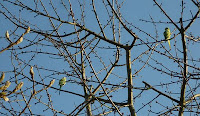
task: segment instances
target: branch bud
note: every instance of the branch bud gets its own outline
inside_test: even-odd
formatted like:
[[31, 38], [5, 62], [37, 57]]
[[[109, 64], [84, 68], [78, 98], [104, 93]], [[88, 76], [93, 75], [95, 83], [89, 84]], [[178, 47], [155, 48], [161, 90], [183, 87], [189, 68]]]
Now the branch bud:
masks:
[[28, 27], [25, 32], [25, 34], [29, 33], [30, 31], [30, 27]]
[[2, 97], [5, 101], [9, 101], [9, 98], [5, 96], [2, 96]]
[[9, 38], [9, 33], [10, 32], [6, 31], [5, 35], [8, 40]]
[[10, 85], [11, 84], [10, 81], [6, 81], [5, 85], [1, 86], [0, 89], [1, 90], [6, 90]]
[[23, 84], [23, 82], [20, 82], [13, 91], [12, 93], [14, 93], [20, 89], [22, 88]]
[[51, 80], [49, 85], [47, 86], [50, 87], [54, 84], [55, 80], [54, 78], [53, 80]]
[[1, 92], [0, 94], [0, 98], [2, 98], [6, 101], [9, 101], [9, 98], [7, 97], [6, 96], [7, 93], [5, 92]]
[[0, 79], [0, 83], [4, 80], [5, 76], [5, 73], [3, 72]]
[[34, 75], [33, 66], [31, 66], [30, 70], [30, 74], [33, 79]]
[[23, 40], [23, 36], [21, 36], [15, 43], [15, 45], [20, 44]]

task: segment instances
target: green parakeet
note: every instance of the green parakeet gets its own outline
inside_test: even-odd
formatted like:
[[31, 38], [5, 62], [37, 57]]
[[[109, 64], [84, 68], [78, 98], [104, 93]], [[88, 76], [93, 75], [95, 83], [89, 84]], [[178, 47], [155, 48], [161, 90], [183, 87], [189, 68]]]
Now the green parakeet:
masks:
[[[62, 89], [60, 88], [66, 84], [66, 77], [63, 77], [59, 82], [60, 90]], [[59, 94], [60, 96], [60, 92], [59, 90]]]
[[170, 30], [167, 26], [167, 28], [165, 28], [165, 32], [163, 33], [166, 41], [167, 39], [168, 41], [168, 43], [171, 50], [170, 39], [169, 41], [171, 34]]

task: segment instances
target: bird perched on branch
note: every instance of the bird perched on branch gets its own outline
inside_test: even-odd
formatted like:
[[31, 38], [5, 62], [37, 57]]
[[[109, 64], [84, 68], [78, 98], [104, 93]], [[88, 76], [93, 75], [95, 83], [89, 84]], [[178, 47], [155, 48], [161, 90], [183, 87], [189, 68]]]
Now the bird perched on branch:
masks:
[[171, 34], [170, 30], [167, 26], [165, 29], [165, 32], [163, 34], [165, 38], [165, 40], [168, 40], [168, 43], [171, 50], [170, 39], [169, 41]]
[[[66, 77], [64, 77], [60, 80], [59, 81], [60, 91], [63, 85], [64, 86], [66, 83]], [[59, 90], [59, 94], [60, 96], [60, 92]]]

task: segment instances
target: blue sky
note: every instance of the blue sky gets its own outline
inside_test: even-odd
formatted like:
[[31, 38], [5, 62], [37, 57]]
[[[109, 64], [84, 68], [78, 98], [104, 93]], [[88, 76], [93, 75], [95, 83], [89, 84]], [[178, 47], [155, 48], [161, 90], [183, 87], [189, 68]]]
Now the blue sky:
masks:
[[[16, 78], [25, 83], [22, 89], [28, 100], [32, 89], [26, 89], [31, 87], [32, 83], [24, 75], [29, 76], [30, 65], [34, 66], [35, 78], [36, 81], [48, 84], [50, 80], [55, 79], [56, 81], [52, 87], [59, 88], [58, 83], [63, 76], [67, 76], [67, 84], [61, 89], [78, 93], [83, 95], [84, 94], [82, 85], [75, 83], [81, 80], [76, 76], [70, 76], [72, 70], [69, 66], [69, 63], [62, 57], [47, 54], [50, 53], [59, 54], [59, 51], [43, 36], [37, 34], [32, 31], [24, 36], [24, 41], [20, 44], [0, 54], [1, 56], [0, 65], [1, 63], [0, 72], [6, 72], [6, 80], [11, 80], [12, 84], [9, 90], [16, 85], [14, 82]], [[120, 12], [126, 25], [141, 39], [136, 42], [136, 44], [131, 51], [131, 59], [135, 58], [142, 53], [149, 49], [145, 44], [141, 44], [141, 40], [145, 42], [156, 42], [143, 32], [147, 33], [158, 40], [164, 40], [163, 34], [165, 27], [169, 27], [172, 31], [176, 28], [160, 10], [153, 1], [149, 0], [144, 2], [140, 0], [128, 0], [123, 3]], [[148, 63], [140, 73], [133, 78], [133, 87], [144, 87], [143, 81], [145, 81], [152, 85], [159, 90], [179, 100], [179, 98], [180, 88], [181, 83], [171, 83], [180, 80], [179, 78], [170, 76], [152, 69], [152, 66], [167, 72], [173, 71], [181, 74], [181, 68], [171, 59], [154, 51], [155, 52], [150, 51], [150, 52], [134, 62], [132, 65], [132, 72], [133, 74], [144, 65], [144, 62], [148, 60], [150, 53], [153, 52]], [[6, 1], [2, 1], [1, 4], [0, 11], [9, 14], [3, 6], [5, 7], [23, 23], [35, 30], [50, 33], [53, 29], [48, 19], [43, 16], [38, 16], [34, 13], [13, 5]], [[84, 101], [84, 98], [62, 91], [60, 96], [55, 88], [50, 88], [47, 92], [51, 95], [51, 99], [53, 102], [53, 108], [68, 114], [74, 110], [74, 108]], [[96, 73], [105, 67], [99, 61], [103, 61], [107, 67], [114, 59], [115, 49], [102, 49], [102, 47], [109, 48], [115, 48], [117, 47], [101, 40], [90, 57]], [[16, 41], [21, 34], [26, 30], [18, 28], [0, 13], [0, 24], [1, 28], [0, 33], [0, 49], [7, 47], [9, 44], [4, 35], [7, 30], [9, 31], [11, 40]], [[145, 116], [147, 115], [154, 116], [154, 112], [158, 112], [167, 108], [161, 106], [173, 107], [173, 103], [168, 99], [160, 95], [155, 101], [140, 110], [137, 114], [139, 116]], [[162, 7], [166, 12], [175, 22], [179, 21], [181, 9], [181, 1], [166, 0], [162, 0], [158, 3], [162, 3]], [[85, 0], [85, 16], [84, 23], [85, 27], [99, 34], [100, 30], [92, 8], [91, 1]], [[42, 102], [48, 104], [48, 93], [44, 91], [36, 95], [36, 97], [31, 102], [31, 109], [33, 113], [44, 115], [54, 115], [50, 110], [44, 110], [47, 108], [45, 104], [37, 103], [37, 99], [41, 97]], [[137, 112], [144, 104], [149, 102], [159, 94], [152, 90], [148, 90], [143, 92], [140, 97], [136, 97], [134, 105]], [[118, 84], [127, 78], [126, 67], [116, 67], [106, 82], [113, 84]], [[110, 20], [104, 5], [101, 0], [95, 0], [96, 9], [100, 21], [103, 26]], [[170, 56], [170, 54], [175, 57], [184, 58], [181, 52], [182, 48], [180, 34], [175, 39], [171, 40], [172, 49], [166, 55]], [[187, 41], [188, 49], [188, 58], [191, 59], [199, 60], [200, 56], [198, 53], [199, 46], [199, 42], [194, 43], [191, 41]], [[68, 11], [63, 6], [60, 1], [52, 1], [61, 19], [65, 21], [72, 21], [68, 16]], [[127, 100], [127, 88], [122, 87], [111, 94], [113, 101], [124, 102]], [[191, 13], [195, 14], [198, 9], [193, 5], [191, 1], [186, 1], [183, 17], [183, 20], [187, 20], [192, 18]], [[73, 11], [78, 22], [81, 22], [81, 11], [78, 1], [71, 1]], [[199, 28], [200, 24], [198, 18], [186, 33], [188, 36], [190, 32], [196, 37], [198, 37], [200, 32]], [[25, 103], [20, 101], [19, 105], [13, 101], [17, 99], [22, 100], [22, 95], [14, 95], [9, 97], [15, 110], [20, 110], [22, 109], [18, 106], [25, 107]], [[125, 45], [127, 42], [130, 46], [133, 37], [127, 33], [124, 29], [121, 29], [121, 43]], [[57, 32], [61, 35], [75, 31], [74, 30], [73, 26], [68, 24], [62, 24]], [[51, 16], [57, 17], [49, 3], [49, 1], [42, 1], [46, 9]], [[97, 81], [92, 72], [87, 61], [86, 76], [88, 79], [92, 75], [92, 81]], [[109, 39], [113, 40], [112, 30], [109, 25], [105, 30], [105, 34]], [[162, 46], [163, 45], [168, 51], [169, 49], [167, 42], [165, 42], [157, 46], [156, 50], [165, 53]], [[71, 36], [61, 38], [66, 42], [74, 42], [77, 38], [76, 34]], [[120, 49], [121, 56], [118, 64], [125, 64], [125, 50]], [[22, 1], [22, 3], [34, 9], [36, 8], [34, 1]], [[192, 80], [189, 83], [191, 89], [197, 87], [200, 81]], [[103, 79], [107, 71], [103, 70], [98, 76]], [[125, 115], [129, 114], [128, 108], [122, 108], [121, 110]], [[75, 48], [67, 47], [71, 54], [76, 52]], [[196, 64], [196, 67], [199, 67], [199, 62], [193, 62], [189, 61], [190, 65]], [[142, 91], [134, 89], [134, 96], [136, 96]], [[156, 27], [151, 23], [151, 17], [156, 22], [162, 22], [160, 23], [155, 23]], [[57, 27], [61, 24], [57, 21], [53, 20], [54, 25]], [[189, 72], [199, 72], [199, 71], [189, 67]], [[44, 13], [43, 9], [39, 3], [38, 6], [38, 10]], [[16, 76], [13, 72], [15, 66], [18, 73], [20, 74]], [[92, 108], [99, 107], [99, 103], [96, 101]], [[44, 86], [40, 85], [36, 85], [36, 90], [39, 90]], [[98, 40], [97, 38], [89, 47], [93, 47]], [[2, 101], [3, 104], [10, 108], [9, 103]], [[84, 32], [80, 33], [80, 38], [85, 36]], [[92, 50], [86, 47], [86, 52], [88, 53]], [[92, 40], [93, 36], [89, 36], [87, 41]], [[94, 114], [99, 114], [98, 110], [94, 110]], [[116, 28], [119, 20], [115, 19]], [[183, 26], [186, 26], [190, 21], [186, 21]], [[100, 60], [96, 57], [96, 53], [102, 59]], [[112, 87], [107, 85], [105, 88], [113, 89]], [[65, 3], [69, 9], [69, 3], [65, 1]], [[97, 83], [89, 83], [96, 87]], [[13, 54], [17, 55], [18, 59], [14, 58]], [[54, 39], [59, 40], [57, 37], [51, 37]], [[28, 109], [26, 109], [25, 113], [29, 113]], [[26, 47], [23, 49], [19, 49], [19, 47]], [[34, 53], [40, 51], [45, 53]], [[118, 3], [122, 3], [124, 1], [118, 1]], [[97, 96], [102, 92], [97, 92]], [[34, 44], [27, 47], [26, 46], [30, 44]], [[195, 91], [193, 92], [196, 94], [199, 92]], [[80, 113], [84, 115], [85, 111]], [[25, 26], [18, 22], [17, 23], [23, 26]], [[174, 34], [178, 33], [177, 29]], [[29, 60], [34, 56], [33, 60]], [[76, 60], [80, 63], [80, 59]], [[80, 57], [80, 54], [76, 56]], [[192, 94], [188, 94], [190, 97]], [[153, 112], [149, 112], [151, 109]], [[114, 115], [112, 112], [110, 115]], [[172, 113], [177, 114], [177, 112]]]

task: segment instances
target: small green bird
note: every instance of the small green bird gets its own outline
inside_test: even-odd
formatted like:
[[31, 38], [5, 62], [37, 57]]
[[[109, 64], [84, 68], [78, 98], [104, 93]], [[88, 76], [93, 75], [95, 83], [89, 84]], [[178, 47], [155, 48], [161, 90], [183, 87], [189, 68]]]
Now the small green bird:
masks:
[[[59, 82], [60, 90], [62, 89], [60, 88], [66, 84], [66, 77], [63, 77]], [[59, 94], [60, 96], [60, 92], [59, 90]]]
[[171, 34], [170, 30], [167, 26], [165, 29], [165, 32], [163, 34], [165, 38], [165, 40], [168, 40], [168, 43], [171, 50], [170, 39], [169, 41]]

